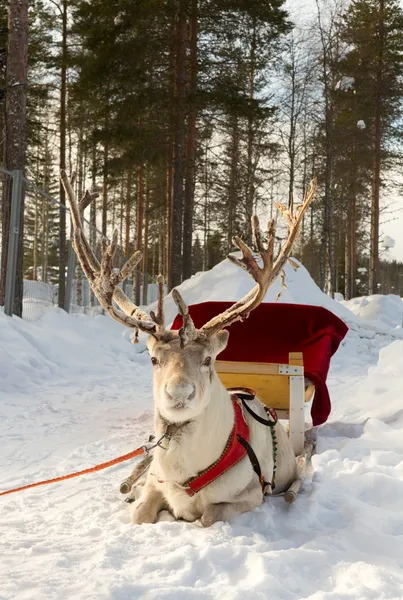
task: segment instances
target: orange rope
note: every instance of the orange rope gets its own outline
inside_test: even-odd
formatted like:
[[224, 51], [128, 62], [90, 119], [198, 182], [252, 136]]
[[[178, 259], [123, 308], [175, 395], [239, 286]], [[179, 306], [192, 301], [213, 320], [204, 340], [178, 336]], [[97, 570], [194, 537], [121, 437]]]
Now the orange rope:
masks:
[[0, 492], [0, 496], [7, 495], [16, 492], [40, 486], [48, 484], [54, 483], [73, 478], [86, 474], [102, 470], [130, 459], [145, 453], [147, 449], [143, 446], [129, 453], [116, 458], [107, 462], [101, 463], [93, 467], [52, 479], [34, 483], [2, 492]]

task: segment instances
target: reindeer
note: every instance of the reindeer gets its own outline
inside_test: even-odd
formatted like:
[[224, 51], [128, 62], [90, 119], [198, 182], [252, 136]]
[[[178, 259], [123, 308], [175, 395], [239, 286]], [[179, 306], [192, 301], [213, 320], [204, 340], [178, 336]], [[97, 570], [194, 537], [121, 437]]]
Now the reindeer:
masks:
[[[236, 321], [245, 319], [263, 300], [269, 287], [280, 274], [284, 278], [284, 268], [298, 234], [303, 216], [315, 193], [315, 182], [295, 211], [279, 206], [288, 226], [288, 236], [274, 261], [275, 223], [270, 219], [267, 231], [267, 248], [263, 241], [257, 217], [252, 218], [254, 244], [260, 256], [260, 265], [249, 247], [237, 236], [233, 240], [243, 257], [228, 256], [232, 262], [248, 271], [255, 282], [254, 288], [242, 299], [198, 329], [194, 325], [186, 305], [177, 289], [171, 292], [184, 323], [178, 332], [165, 327], [163, 304], [163, 277], [158, 277], [159, 295], [156, 313], [146, 314], [127, 297], [119, 286], [133, 270], [141, 259], [141, 252], [136, 252], [116, 274], [113, 269], [113, 261], [117, 246], [117, 230], [110, 244], [103, 238], [101, 263], [94, 255], [83, 232], [82, 213], [93, 197], [88, 192], [78, 204], [66, 174], [62, 172], [61, 176], [69, 201], [73, 226], [72, 242], [84, 272], [103, 309], [115, 320], [134, 330], [136, 342], [139, 329], [149, 336], [147, 344], [152, 364], [155, 411], [154, 421], [155, 437], [158, 441], [140, 496], [133, 504], [132, 519], [135, 524], [155, 523], [163, 511], [168, 510], [175, 518], [192, 522], [200, 518], [202, 526], [207, 527], [218, 521], [229, 521], [236, 515], [253, 509], [261, 504], [265, 494], [285, 492], [297, 478], [296, 460], [288, 436], [280, 423], [265, 428], [256, 418], [268, 423], [268, 415], [257, 399], [250, 402], [246, 411], [236, 396], [230, 394], [221, 383], [214, 368], [215, 359], [226, 346], [229, 338], [228, 327]], [[254, 460], [248, 452], [240, 452], [242, 436], [234, 437], [237, 426], [243, 428], [247, 433]], [[208, 475], [233, 451], [237, 460], [225, 471]], [[206, 485], [199, 484], [204, 478], [210, 479]]]

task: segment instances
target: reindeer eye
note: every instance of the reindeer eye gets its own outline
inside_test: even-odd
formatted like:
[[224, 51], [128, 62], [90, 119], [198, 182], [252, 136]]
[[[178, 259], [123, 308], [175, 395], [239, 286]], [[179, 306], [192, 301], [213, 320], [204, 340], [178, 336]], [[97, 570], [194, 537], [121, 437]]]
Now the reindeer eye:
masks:
[[204, 361], [202, 365], [203, 366], [207, 366], [207, 367], [211, 365], [211, 359], [212, 361], [211, 357], [207, 357]]
[[159, 362], [157, 358], [155, 357], [151, 357], [151, 361], [153, 366], [155, 366], [159, 364]]

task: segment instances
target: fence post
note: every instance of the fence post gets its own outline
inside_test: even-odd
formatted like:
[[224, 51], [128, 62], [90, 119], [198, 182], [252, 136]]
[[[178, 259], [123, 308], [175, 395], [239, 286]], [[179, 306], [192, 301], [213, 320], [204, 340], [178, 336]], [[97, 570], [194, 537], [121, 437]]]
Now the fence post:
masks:
[[23, 174], [22, 170], [14, 170], [12, 173], [12, 191], [11, 204], [10, 227], [8, 245], [7, 267], [6, 278], [5, 298], [4, 311], [7, 316], [13, 316], [13, 306], [14, 300], [17, 265], [19, 237], [20, 231], [20, 223], [23, 188]]
[[68, 314], [70, 311], [70, 306], [73, 280], [76, 267], [76, 256], [71, 241], [70, 242], [68, 255], [67, 274], [65, 293], [64, 305], [64, 309]]

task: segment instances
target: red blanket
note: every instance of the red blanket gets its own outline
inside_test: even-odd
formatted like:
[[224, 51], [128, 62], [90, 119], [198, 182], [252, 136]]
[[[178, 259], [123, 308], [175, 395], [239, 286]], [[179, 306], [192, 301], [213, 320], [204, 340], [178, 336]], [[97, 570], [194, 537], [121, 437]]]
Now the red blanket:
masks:
[[[288, 363], [288, 353], [302, 351], [304, 358], [305, 375], [315, 384], [316, 389], [311, 411], [313, 425], [319, 425], [327, 421], [331, 408], [329, 393], [326, 384], [326, 379], [330, 364], [331, 356], [335, 353], [348, 330], [347, 326], [331, 312], [321, 307], [314, 306], [278, 303], [264, 303], [254, 310], [246, 321], [234, 323], [229, 329], [230, 333], [228, 346], [219, 356], [219, 360], [257, 362]], [[214, 316], [222, 312], [233, 303], [227, 302], [206, 302], [196, 305], [190, 306], [189, 311], [198, 329]], [[178, 314], [171, 329], [177, 329], [181, 326], [182, 320]]]

